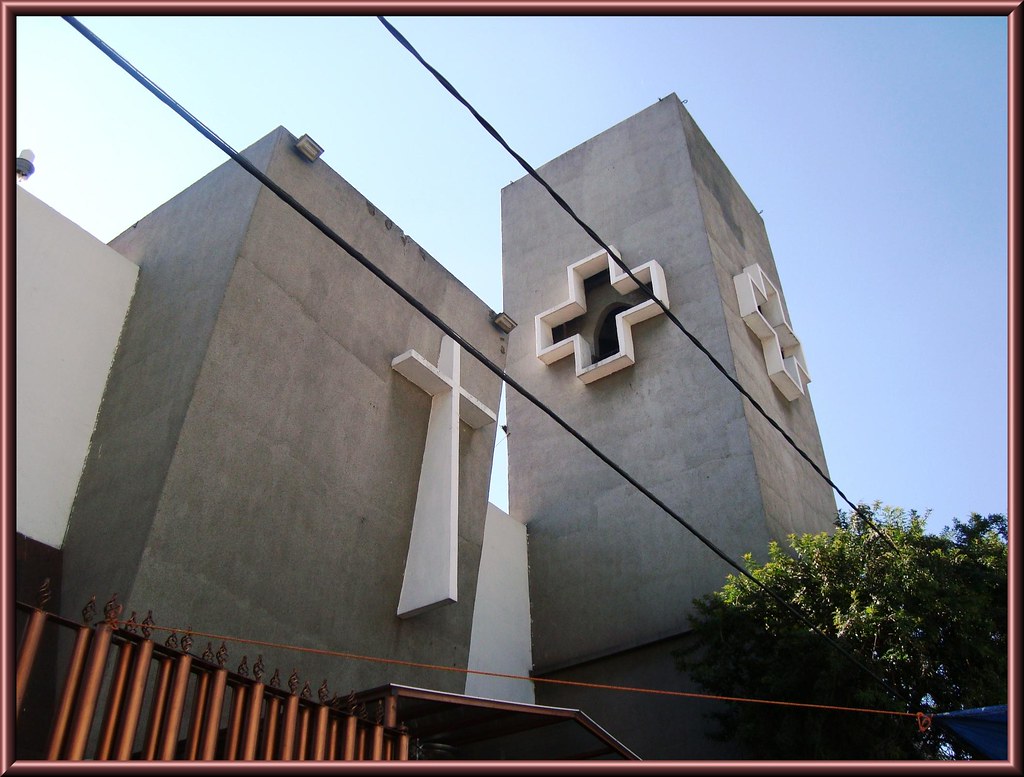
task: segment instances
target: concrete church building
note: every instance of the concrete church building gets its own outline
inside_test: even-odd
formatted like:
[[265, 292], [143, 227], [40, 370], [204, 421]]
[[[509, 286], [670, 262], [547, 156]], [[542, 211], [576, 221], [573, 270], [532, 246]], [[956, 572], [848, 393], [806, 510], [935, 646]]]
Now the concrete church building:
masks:
[[[111, 247], [138, 265], [140, 277], [113, 363], [63, 545], [63, 609], [73, 618], [92, 594], [100, 605], [111, 592], [141, 619], [152, 608], [156, 621], [277, 642], [456, 667], [468, 665], [501, 381], [448, 343], [437, 329], [233, 162], [228, 162], [112, 240]], [[247, 157], [369, 256], [498, 364], [503, 364], [506, 335], [491, 323], [491, 310], [323, 162], [302, 156], [291, 133], [279, 128], [246, 151]], [[393, 680], [462, 693], [466, 676], [334, 660], [313, 660], [266, 651], [265, 664], [287, 675], [296, 663], [315, 688], [325, 676], [341, 694]]]
[[[518, 395], [508, 392], [510, 515], [487, 503], [501, 382], [387, 287], [233, 162], [227, 162], [93, 253], [122, 265], [118, 303], [126, 312], [119, 340], [109, 324], [89, 371], [109, 369], [96, 416], [86, 455], [80, 418], [73, 436], [84, 464], [78, 481], [63, 472], [64, 506], [45, 501], [46, 456], [18, 471], [18, 531], [61, 555], [60, 611], [74, 620], [91, 595], [101, 604], [115, 591], [127, 614], [207, 632], [486, 673], [695, 691], [675, 669], [671, 652], [685, 637], [692, 599], [719, 588], [729, 570], [722, 561]], [[529, 177], [507, 186], [501, 195], [505, 312], [519, 324], [508, 333], [485, 304], [319, 158], [317, 144], [280, 127], [246, 150], [246, 157], [735, 559], [791, 532], [830, 530], [836, 507], [830, 490], [615, 264]], [[806, 385], [809, 377], [761, 219], [674, 94], [539, 169], [541, 173], [614, 248], [619, 257], [824, 469], [824, 457]], [[268, 677], [275, 668], [342, 694], [392, 683], [472, 696], [580, 710], [642, 759], [736, 757], [706, 737], [708, 704], [685, 699], [623, 694], [478, 674], [231, 646], [231, 663], [262, 653]], [[55, 418], [48, 438], [60, 441], [69, 424]], [[69, 331], [84, 324], [79, 315], [54, 321]], [[18, 420], [33, 388], [19, 384]], [[19, 234], [41, 228], [23, 220], [19, 197]]]

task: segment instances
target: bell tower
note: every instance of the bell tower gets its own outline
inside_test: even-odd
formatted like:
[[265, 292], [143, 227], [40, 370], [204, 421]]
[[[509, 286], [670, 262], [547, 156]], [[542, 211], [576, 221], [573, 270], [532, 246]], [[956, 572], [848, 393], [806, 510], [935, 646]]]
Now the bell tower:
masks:
[[[510, 335], [507, 371], [731, 557], [764, 553], [770, 538], [830, 530], [837, 508], [830, 488], [618, 265], [528, 176], [502, 190], [504, 309], [522, 325]], [[762, 219], [674, 94], [544, 165], [538, 172], [605, 241], [628, 268], [693, 334], [823, 470], [827, 471], [808, 386], [809, 368], [789, 314]], [[528, 528], [535, 675], [651, 687], [689, 688], [670, 659], [674, 641], [685, 639], [693, 599], [721, 587], [731, 567], [517, 394], [508, 396], [510, 514]], [[642, 716], [620, 698], [537, 685], [538, 702], [580, 707], [613, 730], [643, 757], [672, 757], [644, 748]], [[636, 705], [676, 720], [692, 720], [699, 741], [706, 709], [675, 699]]]

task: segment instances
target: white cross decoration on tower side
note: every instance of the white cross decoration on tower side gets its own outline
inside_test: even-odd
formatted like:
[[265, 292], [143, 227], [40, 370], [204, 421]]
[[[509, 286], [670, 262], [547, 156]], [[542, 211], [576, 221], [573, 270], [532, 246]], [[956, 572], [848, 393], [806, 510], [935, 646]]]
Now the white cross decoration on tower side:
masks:
[[496, 414], [461, 386], [461, 348], [449, 336], [443, 335], [437, 367], [413, 349], [393, 359], [391, 367], [432, 397], [424, 453], [421, 468], [409, 547], [397, 615], [405, 619], [440, 606], [457, 602], [457, 566], [459, 479], [459, 418], [475, 430], [496, 421]]
[[[553, 328], [586, 314], [587, 308], [584, 281], [607, 268], [609, 272], [611, 285], [621, 294], [627, 294], [638, 289], [638, 283], [623, 270], [607, 251], [603, 249], [567, 267], [569, 298], [535, 317], [536, 356], [547, 365], [574, 353], [576, 378], [588, 384], [627, 367], [635, 363], [632, 326], [665, 312], [654, 299], [648, 299], [615, 315], [615, 323], [619, 346], [617, 352], [595, 363], [590, 349], [578, 333], [554, 343]], [[653, 296], [668, 309], [669, 303], [664, 272], [660, 264], [652, 260], [632, 270], [633, 275], [643, 283], [650, 284]]]
[[785, 316], [780, 293], [757, 263], [744, 268], [743, 272], [734, 277], [740, 314], [746, 324], [760, 339], [769, 377], [787, 400], [792, 401], [804, 394], [806, 384], [810, 382], [802, 347]]

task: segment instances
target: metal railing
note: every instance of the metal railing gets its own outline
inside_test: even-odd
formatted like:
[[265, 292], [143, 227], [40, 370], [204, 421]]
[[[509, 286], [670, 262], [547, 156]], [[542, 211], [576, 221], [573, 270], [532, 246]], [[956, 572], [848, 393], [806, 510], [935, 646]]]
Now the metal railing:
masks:
[[[104, 608], [104, 620], [91, 625], [95, 612], [95, 596], [85, 607], [81, 624], [44, 610], [49, 584], [43, 583], [38, 606], [16, 603], [28, 615], [18, 652], [16, 674], [16, 714], [19, 718], [28, 700], [52, 706], [52, 721], [45, 739], [44, 758], [50, 760], [345, 760], [409, 760], [409, 733], [397, 721], [397, 707], [382, 700], [372, 718], [354, 696], [330, 698], [325, 680], [313, 701], [308, 681], [298, 693], [299, 677], [293, 672], [283, 690], [277, 670], [266, 684], [261, 655], [250, 670], [245, 655], [236, 671], [228, 671], [226, 644], [214, 653], [211, 642], [200, 656], [191, 653], [193, 638], [188, 631], [180, 639], [173, 632], [162, 645], [151, 639], [152, 612], [139, 624], [134, 613], [125, 621], [118, 620], [122, 609], [114, 594]], [[70, 642], [62, 672], [59, 666], [57, 699], [31, 699], [31, 680], [42, 645], [48, 638], [63, 638]]]

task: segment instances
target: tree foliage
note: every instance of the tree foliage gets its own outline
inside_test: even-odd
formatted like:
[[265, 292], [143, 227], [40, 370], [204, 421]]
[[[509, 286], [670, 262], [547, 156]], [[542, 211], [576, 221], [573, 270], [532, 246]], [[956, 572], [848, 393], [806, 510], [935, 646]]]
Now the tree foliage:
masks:
[[[925, 533], [925, 516], [877, 505], [864, 509], [895, 546], [895, 551], [861, 517], [839, 513], [834, 534], [790, 536], [788, 550], [772, 542], [764, 565], [747, 555], [744, 562], [752, 576], [782, 596], [907, 700], [895, 699], [884, 686], [741, 575], [731, 575], [723, 589], [696, 601], [691, 645], [675, 654], [679, 666], [710, 694], [928, 714], [1007, 702], [1007, 518], [974, 514], [937, 535]], [[738, 741], [751, 757], [771, 759], [958, 758], [972, 755], [961, 742], [951, 741], [936, 725], [921, 734], [916, 721], [909, 717], [733, 702], [714, 716], [720, 723], [719, 738]]]

